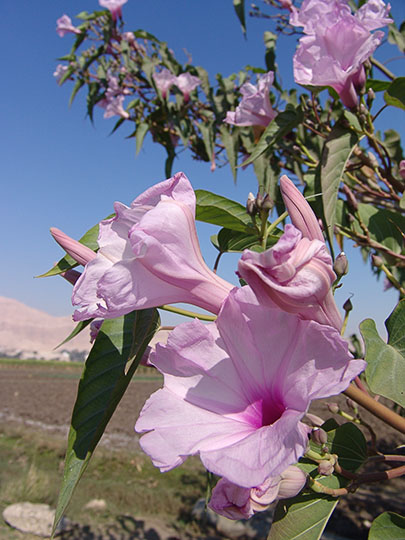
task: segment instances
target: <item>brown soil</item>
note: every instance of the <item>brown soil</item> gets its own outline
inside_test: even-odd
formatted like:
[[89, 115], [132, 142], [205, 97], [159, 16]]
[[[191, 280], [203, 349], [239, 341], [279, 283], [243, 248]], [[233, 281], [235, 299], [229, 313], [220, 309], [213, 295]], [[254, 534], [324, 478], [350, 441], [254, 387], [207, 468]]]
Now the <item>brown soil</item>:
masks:
[[[71, 414], [75, 400], [80, 372], [77, 366], [67, 367], [62, 370], [59, 366], [20, 366], [0, 364], [0, 422], [17, 422], [53, 433], [67, 433]], [[393, 481], [362, 486], [357, 492], [341, 499], [328, 525], [327, 530], [333, 531], [340, 536], [359, 540], [367, 538], [369, 527], [374, 518], [384, 511], [392, 511], [403, 514], [405, 506], [405, 476]], [[102, 439], [102, 443], [112, 447], [125, 445], [136, 449], [138, 439], [133, 427], [139, 412], [148, 396], [162, 385], [160, 380], [135, 380], [129, 386]], [[370, 415], [362, 411], [362, 417], [372, 425], [378, 436], [378, 450], [387, 453], [393, 453], [396, 446], [402, 443], [400, 435]], [[324, 403], [314, 403], [311, 411], [325, 419], [332, 417]], [[343, 405], [346, 401], [342, 398], [332, 398]]]

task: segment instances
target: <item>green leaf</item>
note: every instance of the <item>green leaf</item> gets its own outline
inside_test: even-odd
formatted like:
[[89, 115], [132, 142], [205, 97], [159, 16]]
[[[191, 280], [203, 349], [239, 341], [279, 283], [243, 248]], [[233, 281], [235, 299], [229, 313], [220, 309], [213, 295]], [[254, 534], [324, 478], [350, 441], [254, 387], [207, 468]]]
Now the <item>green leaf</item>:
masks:
[[209, 161], [215, 156], [214, 147], [214, 141], [213, 122], [200, 122], [198, 126], [203, 138], [204, 145]]
[[405, 21], [402, 22], [399, 29], [396, 26], [394, 20], [393, 23], [389, 25], [388, 37], [388, 41], [392, 44], [397, 45], [397, 46], [401, 53], [405, 53]]
[[364, 340], [366, 348], [365, 360], [367, 361], [366, 376], [367, 382], [371, 390], [375, 393], [390, 399], [405, 408], [405, 300], [401, 300], [385, 323], [389, 337], [387, 344], [378, 334], [374, 320], [368, 319], [364, 320], [360, 325], [360, 330]]
[[252, 154], [242, 165], [245, 166], [251, 163], [267, 150], [279, 139], [293, 130], [303, 119], [303, 114], [300, 107], [296, 108], [289, 104], [288, 104], [285, 111], [279, 113], [269, 125], [267, 126], [255, 148]]
[[80, 321], [75, 327], [73, 331], [60, 343], [54, 348], [54, 350], [60, 347], [71, 340], [72, 339], [76, 336], [83, 330], [91, 323], [93, 319], [91, 319], [84, 321]]
[[234, 9], [239, 20], [242, 28], [243, 34], [246, 35], [246, 30], [245, 9], [245, 4], [244, 0], [233, 0], [233, 3]]
[[250, 233], [254, 232], [254, 227], [251, 220], [246, 211], [245, 207], [239, 203], [205, 190], [196, 190], [195, 194], [197, 199], [196, 212], [196, 218], [197, 220], [217, 225], [236, 231], [246, 232]]
[[[48, 277], [59, 274], [67, 270], [78, 266], [78, 264], [70, 255], [66, 255], [54, 266], [50, 270], [45, 273], [36, 277]], [[90, 229], [80, 238], [79, 242], [88, 247], [94, 251], [97, 251], [99, 246], [97, 241], [98, 237], [99, 227], [98, 223]], [[104, 219], [109, 219], [116, 214], [112, 214]]]
[[384, 95], [384, 99], [386, 104], [394, 106], [401, 109], [405, 109], [405, 77], [398, 77], [390, 84], [389, 88], [385, 91]]
[[220, 133], [221, 139], [224, 145], [229, 163], [232, 171], [234, 181], [236, 184], [237, 172], [237, 162], [239, 142], [239, 137], [237, 129], [233, 129], [231, 133], [229, 127], [224, 124], [220, 128]]
[[330, 248], [333, 254], [333, 238], [336, 210], [338, 190], [344, 174], [347, 163], [359, 139], [356, 133], [349, 129], [343, 128], [339, 126], [335, 126], [325, 142], [322, 152], [322, 156], [317, 171], [317, 176], [315, 182], [322, 194], [323, 216], [328, 237]]
[[[402, 253], [403, 240], [402, 231], [405, 231], [405, 217], [397, 212], [393, 212], [385, 209], [379, 209], [369, 204], [360, 203], [358, 206], [358, 214], [363, 224], [368, 230], [371, 239], [380, 243], [395, 253]], [[357, 233], [364, 234], [364, 230], [356, 220], [353, 225]]]
[[[248, 235], [245, 233], [224, 228], [222, 228], [217, 235], [211, 236], [211, 241], [216, 248], [222, 253], [241, 252], [246, 249], [253, 249], [256, 251], [262, 251], [261, 246], [261, 241], [257, 235]], [[267, 244], [266, 249], [272, 247], [277, 242], [283, 232], [280, 230], [277, 234], [269, 235], [267, 239]]]
[[145, 39], [156, 42], [157, 43], [162, 43], [159, 39], [152, 34], [144, 30], [140, 29], [139, 30], [133, 31], [134, 36], [139, 39]]
[[277, 34], [269, 31], [265, 31], [263, 38], [266, 50], [265, 57], [266, 66], [268, 71], [272, 71], [275, 73], [277, 70], [277, 66], [275, 62], [276, 55], [275, 54], [277, 38]]
[[77, 79], [76, 81], [69, 100], [69, 107], [72, 104], [74, 99], [81, 87], [85, 86], [83, 85], [85, 84], [83, 79]]
[[70, 428], [63, 478], [55, 515], [54, 529], [61, 518], [71, 498], [76, 485], [84, 472], [95, 449], [111, 417], [123, 395], [139, 363], [148, 343], [157, 329], [159, 322], [159, 318], [156, 308], [134, 312], [118, 318], [104, 321], [86, 363], [79, 385]]
[[368, 540], [403, 540], [405, 537], [405, 517], [392, 512], [384, 512], [373, 521], [369, 533]]
[[367, 90], [371, 88], [372, 88], [374, 92], [378, 92], [387, 90], [389, 87], [391, 83], [390, 81], [384, 81], [372, 79], [368, 79], [366, 83], [366, 88]]
[[142, 147], [144, 139], [146, 134], [149, 129], [149, 125], [145, 122], [140, 122], [142, 123], [139, 123], [136, 129], [136, 156], [138, 155]]
[[[268, 540], [319, 540], [330, 517], [338, 502], [337, 498], [308, 491], [303, 493], [292, 499], [280, 502], [277, 506], [274, 519], [269, 534]], [[328, 446], [330, 452], [339, 456], [339, 462], [343, 468], [355, 472], [367, 458], [367, 445], [364, 437], [360, 430], [353, 424], [349, 423], [339, 426], [333, 419], [325, 423], [322, 427], [328, 434]], [[331, 488], [339, 488], [347, 484], [347, 480], [336, 475], [325, 477], [320, 477], [317, 481]], [[303, 458], [297, 465], [313, 477], [317, 475], [317, 465]], [[310, 446], [318, 450], [314, 443], [310, 442]]]

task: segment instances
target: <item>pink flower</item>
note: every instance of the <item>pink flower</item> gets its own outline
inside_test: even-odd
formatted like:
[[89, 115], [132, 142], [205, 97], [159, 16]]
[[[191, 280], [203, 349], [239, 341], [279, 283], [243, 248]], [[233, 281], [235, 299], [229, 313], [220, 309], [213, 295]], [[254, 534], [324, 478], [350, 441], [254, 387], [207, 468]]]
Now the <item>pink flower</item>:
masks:
[[58, 84], [60, 83], [60, 81], [68, 69], [68, 66], [60, 64], [58, 64], [53, 75], [55, 77]]
[[283, 310], [300, 315], [303, 319], [314, 320], [322, 324], [327, 324], [337, 328], [341, 327], [341, 318], [332, 297], [330, 297], [332, 284], [336, 278], [332, 265], [331, 258], [326, 249], [325, 243], [318, 240], [311, 240], [302, 237], [302, 233], [292, 225], [287, 224], [284, 233], [275, 246], [262, 253], [245, 250], [238, 264], [238, 273], [253, 289], [260, 300], [264, 303], [269, 300], [275, 303]]
[[121, 203], [114, 203], [116, 217], [100, 222], [98, 243], [100, 248], [95, 259], [86, 265], [84, 272], [73, 289], [72, 304], [83, 306], [74, 313], [74, 320], [83, 320], [94, 317], [114, 318], [137, 309], [159, 306], [166, 303], [187, 302], [217, 313], [223, 301], [233, 286], [220, 278], [207, 267], [200, 252], [195, 226], [195, 194], [186, 176], [181, 172], [173, 177], [150, 188], [134, 200], [129, 208]]
[[266, 74], [260, 76], [256, 86], [248, 82], [242, 85], [240, 91], [242, 95], [242, 100], [234, 112], [228, 112], [225, 121], [230, 124], [241, 126], [259, 125], [265, 127], [274, 119], [277, 113], [272, 108], [269, 97], [270, 88], [274, 79], [274, 73], [270, 71]]
[[199, 454], [202, 462], [208, 470], [244, 488], [258, 487], [269, 478], [279, 475], [290, 465], [297, 462], [307, 448], [309, 428], [301, 422], [312, 400], [340, 393], [365, 366], [365, 361], [351, 359], [346, 343], [335, 329], [301, 319], [274, 306], [261, 306], [249, 287], [232, 290], [225, 301], [216, 322], [206, 325], [197, 320], [177, 326], [171, 333], [166, 345], [158, 345], [150, 361], [164, 374], [164, 387], [153, 394], [145, 403], [135, 427], [137, 432], [147, 433], [140, 438], [141, 447], [151, 458], [154, 465], [164, 472], [182, 464], [188, 456]]
[[331, 287], [336, 278], [331, 259], [327, 249], [315, 215], [307, 202], [288, 177], [283, 176], [280, 181], [280, 188], [293, 225], [286, 225], [284, 233], [275, 246], [261, 253], [244, 250], [238, 265], [238, 273], [253, 289], [262, 303], [274, 302], [283, 310], [296, 314], [305, 319], [314, 320], [322, 324], [330, 325], [340, 331], [342, 320], [334, 300]]
[[56, 31], [60, 37], [64, 37], [66, 33], [71, 33], [80, 34], [81, 32], [79, 29], [73, 26], [70, 17], [65, 14], [63, 16], [58, 19], [57, 20], [57, 26]]
[[118, 18], [116, 17], [122, 17], [122, 13], [121, 9], [122, 5], [126, 4], [128, 0], [99, 0], [99, 5], [109, 10], [114, 21]]
[[100, 100], [97, 105], [105, 109], [104, 118], [109, 118], [117, 115], [123, 118], [128, 119], [130, 116], [128, 112], [123, 108], [125, 89], [121, 88], [118, 81], [117, 77], [112, 76], [108, 76], [108, 87], [106, 90], [104, 99]]
[[50, 230], [53, 237], [58, 244], [78, 263], [84, 266], [95, 258], [96, 258], [96, 253], [92, 250], [83, 244], [75, 240], [67, 235], [57, 228], [53, 227]]
[[290, 466], [279, 475], [267, 479], [260, 486], [252, 488], [243, 488], [230, 482], [224, 478], [220, 479], [214, 489], [208, 506], [217, 513], [233, 520], [248, 519], [258, 512], [267, 510], [270, 504], [277, 500], [294, 497], [302, 490], [307, 481], [307, 476], [302, 470], [295, 466]]
[[189, 100], [190, 92], [194, 90], [196, 87], [202, 83], [201, 79], [195, 76], [194, 76], [187, 72], [185, 72], [176, 77], [174, 83], [184, 95], [184, 101], [186, 102]]
[[176, 84], [176, 76], [171, 73], [167, 68], [163, 68], [161, 72], [153, 74], [153, 79], [155, 83], [157, 88], [161, 91], [163, 98], [166, 98], [168, 91], [173, 84]]
[[357, 105], [357, 92], [364, 85], [365, 79], [363, 64], [381, 42], [385, 34], [381, 31], [371, 34], [370, 30], [386, 25], [391, 20], [387, 17], [389, 9], [381, 0], [369, 0], [355, 15], [351, 14], [349, 6], [344, 0], [304, 0], [300, 10], [294, 10], [290, 18], [291, 24], [304, 27], [305, 36], [300, 39], [299, 46], [293, 60], [295, 81], [300, 84], [314, 86], [331, 86], [336, 90], [345, 106], [352, 108]]

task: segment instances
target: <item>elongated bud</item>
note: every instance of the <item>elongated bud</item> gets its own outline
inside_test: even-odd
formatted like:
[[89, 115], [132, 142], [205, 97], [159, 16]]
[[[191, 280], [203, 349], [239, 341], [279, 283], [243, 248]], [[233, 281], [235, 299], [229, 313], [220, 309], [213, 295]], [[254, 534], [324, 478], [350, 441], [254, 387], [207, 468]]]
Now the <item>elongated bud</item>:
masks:
[[300, 230], [303, 236], [309, 238], [310, 240], [317, 239], [324, 242], [324, 238], [316, 217], [310, 206], [303, 196], [290, 179], [285, 175], [283, 175], [280, 180], [280, 189], [284, 202], [293, 224], [296, 228]]
[[96, 257], [96, 253], [88, 247], [73, 239], [64, 233], [60, 230], [56, 228], [52, 227], [50, 231], [53, 237], [58, 244], [78, 263], [84, 266]]
[[320, 417], [316, 415], [311, 413], [307, 413], [305, 416], [308, 421], [309, 421], [311, 425], [315, 427], [319, 427], [323, 425], [325, 421]]
[[337, 257], [334, 263], [333, 268], [338, 278], [342, 277], [348, 273], [348, 261], [345, 253], [342, 251]]
[[327, 443], [328, 439], [327, 433], [322, 428], [316, 427], [312, 430], [311, 434], [311, 438], [314, 443], [320, 446], [322, 446]]

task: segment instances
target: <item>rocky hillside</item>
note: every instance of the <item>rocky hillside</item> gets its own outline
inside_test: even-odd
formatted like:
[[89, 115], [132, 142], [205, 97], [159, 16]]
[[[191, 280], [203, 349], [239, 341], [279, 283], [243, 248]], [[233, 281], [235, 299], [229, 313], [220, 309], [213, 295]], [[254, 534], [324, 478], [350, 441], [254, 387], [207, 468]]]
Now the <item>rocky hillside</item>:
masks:
[[75, 325], [70, 316], [62, 317], [55, 317], [36, 309], [31, 308], [16, 300], [10, 298], [0, 297], [0, 356], [6, 356], [24, 358], [52, 359], [65, 360], [83, 360], [90, 349], [89, 332], [87, 328], [72, 340], [55, 350], [53, 349], [70, 334]]

